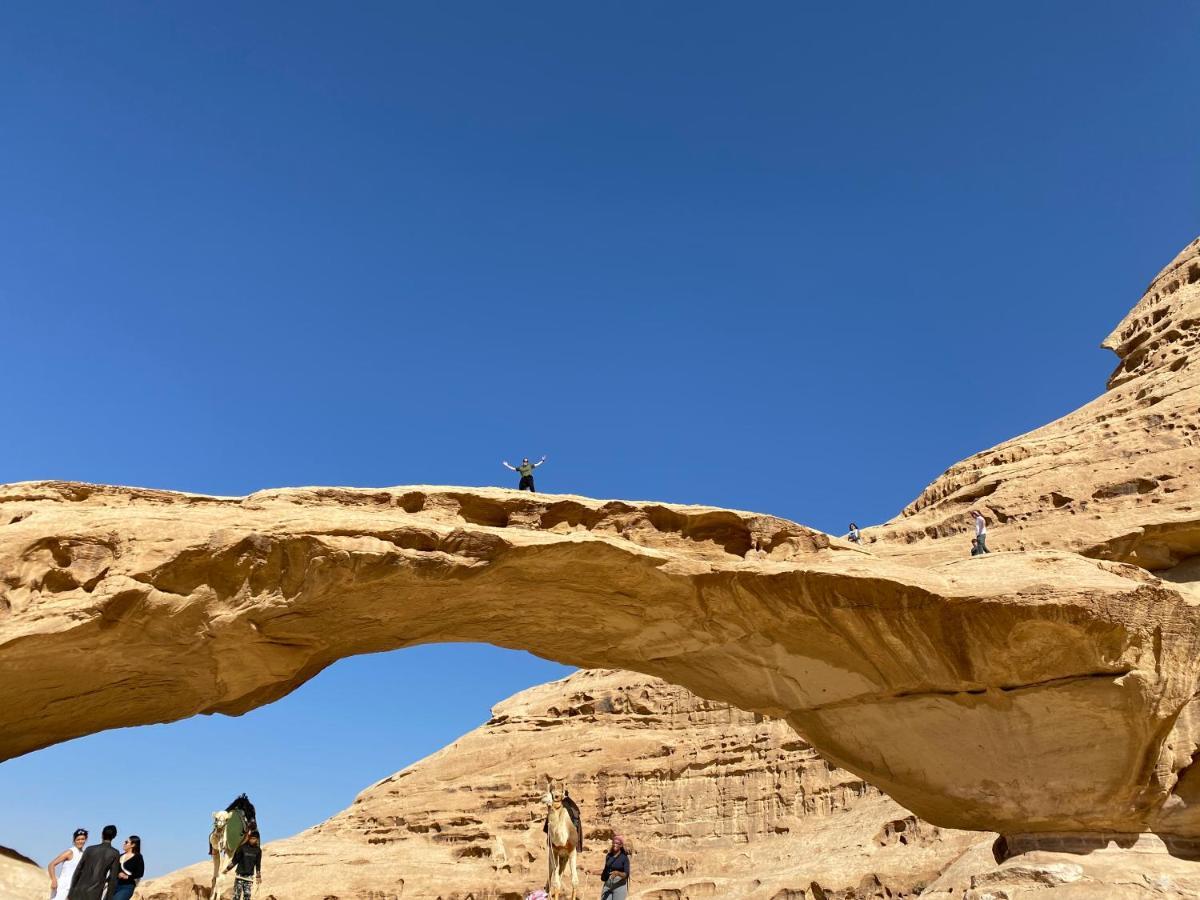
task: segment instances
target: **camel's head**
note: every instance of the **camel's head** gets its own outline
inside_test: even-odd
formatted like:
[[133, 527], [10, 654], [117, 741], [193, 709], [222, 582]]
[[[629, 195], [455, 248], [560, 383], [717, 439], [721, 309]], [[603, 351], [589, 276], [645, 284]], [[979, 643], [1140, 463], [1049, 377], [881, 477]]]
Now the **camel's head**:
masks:
[[565, 781], [561, 779], [548, 779], [548, 789], [546, 794], [543, 798], [543, 802], [554, 808], [562, 807], [561, 806], [566, 793]]
[[217, 811], [212, 814], [214, 825], [216, 827], [224, 826], [230, 817], [231, 813], [227, 811]]

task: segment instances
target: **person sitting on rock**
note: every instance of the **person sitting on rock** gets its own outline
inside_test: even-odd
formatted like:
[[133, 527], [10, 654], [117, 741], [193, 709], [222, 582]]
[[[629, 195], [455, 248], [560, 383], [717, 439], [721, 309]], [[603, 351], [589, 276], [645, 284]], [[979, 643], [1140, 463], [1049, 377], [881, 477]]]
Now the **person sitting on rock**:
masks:
[[973, 555], [987, 554], [989, 552], [986, 546], [986, 533], [987, 535], [986, 521], [981, 513], [977, 509], [973, 509], [968, 512], [974, 517], [976, 544], [978, 553]]
[[859, 528], [856, 523], [851, 522], [849, 526], [849, 532], [847, 536], [847, 539], [857, 544], [862, 544], [862, 538]]
[[502, 461], [502, 465], [511, 470], [520, 474], [518, 490], [529, 490], [531, 493], [535, 491], [533, 475], [534, 469], [544, 464], [546, 460], [546, 456], [544, 454], [539, 462], [531, 464], [528, 458], [523, 458], [522, 463], [518, 466], [514, 467], [506, 461]]

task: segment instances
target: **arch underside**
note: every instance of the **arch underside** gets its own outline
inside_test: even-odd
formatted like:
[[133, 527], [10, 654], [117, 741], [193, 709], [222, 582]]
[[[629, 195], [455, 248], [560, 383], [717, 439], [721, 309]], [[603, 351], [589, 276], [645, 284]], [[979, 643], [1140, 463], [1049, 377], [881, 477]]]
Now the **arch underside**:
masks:
[[37, 483], [0, 488], [0, 558], [5, 576], [0, 603], [0, 759], [103, 729], [179, 719], [199, 713], [239, 714], [283, 696], [339, 658], [432, 642], [472, 641], [525, 650], [575, 666], [635, 669], [679, 684], [703, 696], [787, 720], [830, 760], [863, 776], [936, 825], [1013, 833], [1148, 830], [1194, 836], [1200, 829], [1191, 794], [1191, 700], [1197, 681], [1197, 611], [1174, 588], [1135, 567], [1045, 550], [921, 567], [889, 559], [784, 520], [733, 511], [458, 488], [296, 489], [225, 498], [60, 483]]

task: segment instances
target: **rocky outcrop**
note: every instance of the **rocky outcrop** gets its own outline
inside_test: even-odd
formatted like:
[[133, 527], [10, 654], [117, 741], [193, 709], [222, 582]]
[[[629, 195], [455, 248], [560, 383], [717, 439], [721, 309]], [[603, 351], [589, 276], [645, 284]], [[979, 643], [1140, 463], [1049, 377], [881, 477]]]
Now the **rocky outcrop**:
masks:
[[[104, 728], [176, 719], [201, 712], [240, 713], [279, 697], [340, 657], [434, 641], [481, 641], [530, 650], [572, 665], [640, 670], [743, 709], [785, 719], [832, 761], [855, 772], [938, 826], [1001, 831], [1015, 839], [1034, 833], [1160, 833], [1181, 853], [1200, 831], [1200, 716], [1194, 704], [1200, 667], [1194, 493], [1200, 390], [1196, 365], [1197, 243], [1160, 276], [1109, 342], [1123, 359], [1108, 393], [1073, 415], [954, 467], [863, 549], [774, 517], [707, 508], [454, 488], [296, 489], [225, 498], [63, 483], [0, 487], [0, 759]], [[1026, 550], [963, 560], [963, 512], [981, 504], [994, 522], [992, 547]], [[130, 698], [125, 685], [154, 685]]]
[[[565, 777], [583, 812], [587, 847], [580, 860], [580, 884], [585, 898], [598, 894], [597, 878], [609, 837], [619, 831], [633, 848], [635, 896], [652, 900], [692, 897], [750, 898], [872, 896], [858, 891], [864, 885], [895, 899], [913, 897], [982, 837], [975, 832], [945, 831], [922, 821], [856, 776], [831, 766], [795, 735], [789, 725], [700, 698], [656, 679], [620, 671], [583, 671], [557, 682], [533, 688], [495, 706], [489, 722], [435, 754], [363, 791], [347, 810], [297, 836], [267, 845], [263, 896], [302, 900], [386, 897], [452, 900], [513, 900], [545, 882], [546, 858], [540, 802], [547, 776]], [[205, 863], [143, 885], [140, 892], [148, 900], [189, 900], [206, 884], [212, 868]]]
[[872, 549], [923, 563], [962, 557], [968, 548], [972, 522], [966, 512], [975, 505], [991, 520], [989, 540], [1000, 549], [1067, 549], [1096, 558], [1134, 563], [1196, 591], [1200, 578], [1200, 238], [1190, 244], [1151, 283], [1142, 299], [1103, 343], [1121, 359], [1102, 396], [1062, 419], [975, 455], [951, 467], [885, 527], [868, 531]]
[[42, 898], [49, 895], [49, 879], [47, 873], [34, 862], [16, 851], [0, 846], [0, 898], [22, 898]]
[[[1195, 688], [1200, 661], [1197, 613], [1174, 588], [1136, 568], [1054, 552], [1003, 554], [928, 569], [882, 558], [780, 519], [708, 508], [604, 502], [506, 491], [422, 488], [281, 490], [234, 499], [57, 483], [0, 487], [0, 571], [5, 572], [0, 634], [0, 757], [105, 728], [171, 720], [203, 712], [239, 713], [278, 698], [340, 657], [436, 641], [487, 641], [586, 667], [620, 666], [661, 677], [706, 697], [788, 721], [829, 759], [876, 784], [913, 811], [939, 826], [1001, 831], [1136, 831], [1158, 827], [1168, 803], [1187, 807], [1171, 826], [1185, 834], [1200, 832], [1187, 798], [1173, 790], [1190, 760], [1166, 740]], [[90, 686], [86, 703], [76, 697], [79, 683]], [[130, 696], [127, 684], [154, 685]]]

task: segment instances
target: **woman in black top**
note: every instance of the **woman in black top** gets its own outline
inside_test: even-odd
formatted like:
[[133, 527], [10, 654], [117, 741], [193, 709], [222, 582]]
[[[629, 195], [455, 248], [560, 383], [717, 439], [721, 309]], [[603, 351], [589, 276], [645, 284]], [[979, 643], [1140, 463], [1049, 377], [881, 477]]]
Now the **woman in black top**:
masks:
[[118, 885], [110, 900], [128, 900], [133, 894], [137, 883], [144, 875], [145, 866], [141, 851], [141, 844], [140, 837], [132, 834], [124, 843], [124, 852], [120, 859], [121, 870], [118, 874]]
[[624, 847], [623, 837], [614, 835], [610, 849], [606, 855], [604, 868], [601, 878], [603, 885], [601, 896], [601, 900], [626, 900], [628, 892], [628, 885], [630, 874], [629, 856]]

